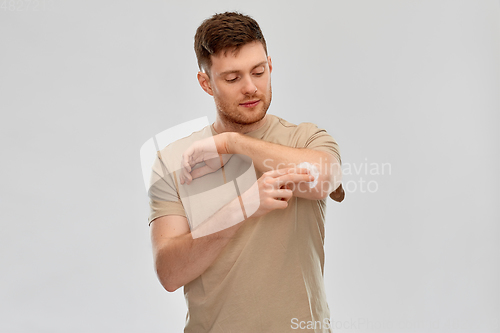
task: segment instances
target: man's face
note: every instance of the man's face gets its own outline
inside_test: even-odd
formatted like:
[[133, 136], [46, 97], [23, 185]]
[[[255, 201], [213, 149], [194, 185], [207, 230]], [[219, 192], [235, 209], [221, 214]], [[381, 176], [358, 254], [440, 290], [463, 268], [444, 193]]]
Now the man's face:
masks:
[[213, 96], [219, 116], [225, 122], [247, 125], [255, 123], [263, 119], [271, 102], [272, 95], [270, 74], [272, 70], [271, 58], [266, 55], [263, 45], [257, 41], [242, 46], [237, 53], [229, 51], [225, 54], [222, 52], [216, 56], [212, 56], [212, 66], [210, 72], [210, 88], [206, 91]]

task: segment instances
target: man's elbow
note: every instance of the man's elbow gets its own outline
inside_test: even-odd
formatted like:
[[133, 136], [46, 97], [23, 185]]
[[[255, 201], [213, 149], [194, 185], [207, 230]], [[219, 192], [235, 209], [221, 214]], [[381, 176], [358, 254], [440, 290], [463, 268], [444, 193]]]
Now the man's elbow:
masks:
[[324, 181], [319, 181], [316, 187], [312, 192], [315, 200], [321, 200], [326, 199], [332, 190], [329, 190], [332, 188], [331, 183], [327, 180], [322, 180]]
[[169, 292], [174, 292], [181, 287], [181, 286], [166, 284], [164, 285], [162, 284], [166, 291]]
[[170, 292], [174, 292], [175, 291], [181, 287], [182, 286], [177, 283], [175, 283], [175, 282], [171, 275], [170, 275], [164, 270], [160, 269], [156, 266], [156, 273], [159, 281], [166, 291]]
[[331, 172], [324, 173], [319, 176], [317, 184], [314, 191], [313, 191], [317, 200], [321, 200], [327, 198], [331, 192], [335, 191], [340, 185], [342, 176], [340, 168], [332, 168]]
[[172, 273], [164, 259], [159, 253], [155, 257], [155, 271], [158, 279], [160, 283], [164, 288], [167, 292], [173, 292], [183, 286], [176, 282], [175, 277]]

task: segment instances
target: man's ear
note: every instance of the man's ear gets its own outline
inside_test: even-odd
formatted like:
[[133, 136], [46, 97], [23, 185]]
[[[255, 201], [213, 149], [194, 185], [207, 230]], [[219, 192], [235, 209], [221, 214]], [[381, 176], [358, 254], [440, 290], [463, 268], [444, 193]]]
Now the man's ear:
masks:
[[270, 56], [268, 56], [268, 60], [269, 70], [270, 74], [272, 71], [272, 61]]
[[210, 78], [209, 78], [208, 74], [202, 72], [198, 72], [197, 77], [197, 78], [202, 89], [207, 93], [212, 96], [213, 96], [213, 93], [210, 82]]

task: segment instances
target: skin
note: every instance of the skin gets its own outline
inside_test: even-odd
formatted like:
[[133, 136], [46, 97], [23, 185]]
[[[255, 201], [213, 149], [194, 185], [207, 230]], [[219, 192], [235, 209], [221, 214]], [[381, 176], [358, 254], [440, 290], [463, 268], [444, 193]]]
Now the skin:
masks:
[[[256, 41], [242, 46], [237, 52], [231, 51], [225, 53], [221, 52], [212, 58], [212, 67], [208, 73], [199, 72], [197, 76], [199, 83], [203, 90], [214, 98], [217, 114], [214, 128], [218, 133], [229, 132], [246, 133], [257, 129], [263, 125], [266, 120], [265, 116], [272, 99], [271, 79], [272, 65], [271, 57], [266, 55], [264, 48], [261, 43]], [[251, 101], [260, 101], [255, 107], [245, 107], [244, 103]]]
[[[271, 82], [272, 62], [259, 41], [243, 45], [238, 52], [221, 53], [211, 57], [212, 67], [205, 73], [199, 72], [197, 76], [201, 88], [214, 98], [217, 114], [214, 128], [219, 134], [209, 139], [196, 142], [184, 152], [180, 183], [189, 185], [192, 180], [219, 169], [228, 159], [213, 158], [221, 154], [244, 154], [252, 158], [254, 165], [264, 175], [258, 179], [253, 189], [258, 191], [258, 196], [253, 195], [258, 201], [258, 208], [250, 218], [262, 216], [276, 209], [286, 209], [290, 198], [295, 196], [313, 200], [323, 199], [339, 185], [341, 176], [340, 167], [335, 157], [327, 153], [303, 148], [292, 148], [271, 143], [249, 137], [244, 134], [257, 129], [266, 123], [266, 113], [272, 98]], [[193, 238], [186, 218], [182, 216], [170, 215], [155, 219], [151, 225], [151, 233], [156, 271], [160, 281], [167, 291], [173, 291], [188, 283], [202, 274], [213, 262], [244, 222], [235, 224], [223, 230], [203, 237]], [[239, 202], [233, 201], [211, 217], [207, 223], [219, 223], [234, 219], [239, 208]], [[308, 173], [308, 169], [298, 169], [294, 166], [305, 161], [317, 165], [320, 172], [317, 186], [311, 189], [307, 183], [313, 179]], [[193, 170], [194, 165], [205, 161], [204, 167]], [[245, 103], [253, 101], [257, 102], [251, 106]]]

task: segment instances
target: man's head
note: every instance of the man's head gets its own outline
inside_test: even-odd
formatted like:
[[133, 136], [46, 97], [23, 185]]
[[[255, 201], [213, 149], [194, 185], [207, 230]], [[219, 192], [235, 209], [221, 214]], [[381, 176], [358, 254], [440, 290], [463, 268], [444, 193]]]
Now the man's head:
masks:
[[271, 60], [267, 53], [265, 39], [256, 21], [249, 17], [238, 13], [217, 14], [203, 22], [198, 29], [195, 36], [195, 49], [200, 69], [198, 80], [204, 91], [213, 96], [218, 112], [218, 119], [224, 124], [246, 126], [253, 124], [257, 125], [264, 118], [271, 101], [272, 95], [270, 75], [272, 68]]
[[243, 45], [256, 41], [261, 42], [267, 57], [267, 51], [266, 42], [258, 23], [250, 17], [236, 12], [225, 12], [227, 13], [215, 14], [210, 18], [205, 20], [198, 28], [195, 35], [195, 42], [194, 46], [200, 70], [210, 75], [210, 69], [212, 64], [211, 57], [221, 53], [234, 52], [238, 52]]

